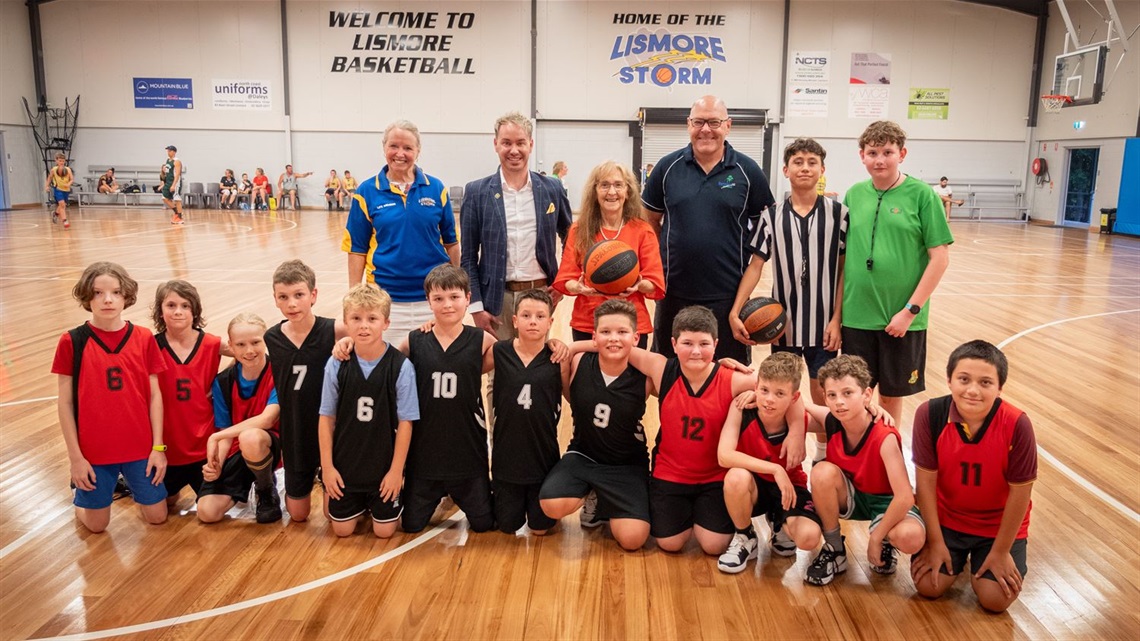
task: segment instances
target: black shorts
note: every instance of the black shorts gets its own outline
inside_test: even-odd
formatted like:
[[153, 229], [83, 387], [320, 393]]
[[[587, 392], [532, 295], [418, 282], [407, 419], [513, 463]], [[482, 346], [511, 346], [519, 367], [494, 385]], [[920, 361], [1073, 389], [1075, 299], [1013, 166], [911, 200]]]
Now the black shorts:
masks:
[[340, 522], [354, 520], [366, 512], [370, 513], [372, 520], [379, 523], [386, 523], [394, 521], [400, 517], [403, 510], [399, 497], [391, 501], [382, 500], [379, 489], [365, 492], [358, 492], [344, 491], [341, 500], [330, 498], [328, 507], [330, 519]]
[[794, 506], [786, 511], [782, 507], [782, 496], [778, 484], [753, 473], [753, 479], [757, 488], [757, 500], [753, 507], [752, 517], [766, 515], [773, 526], [781, 524], [789, 517], [804, 517], [810, 519], [822, 528], [822, 523], [815, 510], [810, 491], [806, 487], [794, 486], [796, 495], [796, 501]]
[[291, 466], [286, 462], [284, 473], [285, 492], [287, 497], [297, 500], [302, 500], [310, 498], [314, 484], [321, 484], [321, 469], [319, 465], [315, 467], [303, 466]]
[[550, 530], [558, 521], [551, 518], [544, 513], [540, 506], [539, 495], [542, 483], [520, 484], [492, 479], [494, 514], [497, 527], [504, 533], [515, 533], [525, 522], [531, 530]]
[[651, 535], [657, 538], [671, 537], [690, 529], [695, 525], [716, 533], [731, 534], [736, 530], [724, 504], [723, 481], [698, 484], [681, 484], [651, 477], [649, 483], [651, 522]]
[[629, 518], [650, 522], [648, 483], [648, 470], [639, 465], [606, 465], [597, 463], [585, 456], [572, 452], [567, 452], [549, 473], [541, 488], [539, 499], [584, 498], [592, 489], [596, 492], [598, 503], [597, 515], [602, 519]]
[[810, 378], [814, 379], [818, 378], [818, 373], [821, 367], [829, 361], [838, 356], [838, 352], [825, 350], [823, 347], [816, 346], [806, 347], [782, 346], [772, 345], [771, 349], [772, 353], [785, 352], [791, 353], [797, 356], [802, 356], [806, 363]]
[[328, 188], [325, 192], [326, 195], [334, 195], [336, 194], [338, 190], [337, 189]]
[[402, 493], [404, 508], [402, 519], [402, 527], [405, 532], [413, 533], [421, 531], [427, 526], [441, 499], [446, 496], [451, 496], [458, 508], [465, 513], [472, 531], [483, 532], [493, 529], [494, 521], [490, 481], [487, 475], [482, 475], [472, 478], [453, 480], [431, 480], [406, 476]]
[[204, 482], [202, 469], [205, 464], [205, 460], [182, 465], [168, 465], [163, 482], [166, 488], [168, 497], [177, 497], [184, 487], [189, 486], [198, 495]]
[[715, 359], [730, 357], [744, 364], [749, 364], [751, 360], [752, 347], [735, 340], [728, 318], [735, 298], [731, 296], [725, 299], [712, 301], [697, 301], [678, 298], [667, 293], [664, 299], [656, 301], [653, 351], [669, 357], [676, 356], [671, 343], [673, 319], [681, 309], [693, 305], [701, 305], [711, 310], [715, 316], [718, 324], [718, 340], [714, 355]]
[[[240, 451], [227, 458], [223, 465], [221, 475], [214, 481], [204, 481], [198, 493], [199, 497], [211, 495], [227, 495], [237, 502], [246, 502], [249, 498], [250, 491], [255, 481], [254, 473], [249, 469]], [[275, 471], [281, 460], [280, 441], [274, 433], [268, 432], [271, 439], [272, 467]]]
[[[976, 574], [991, 551], [995, 539], [967, 534], [942, 526], [941, 529], [945, 543], [950, 553], [953, 572], [955, 576], [961, 573], [964, 568], [968, 556], [971, 567], [971, 575]], [[1011, 547], [1010, 553], [1019, 572], [1023, 578], [1027, 575], [1027, 539], [1015, 539]], [[988, 569], [982, 578], [995, 581], [997, 577]], [[941, 568], [941, 574], [948, 574], [945, 568]], [[912, 555], [912, 560], [918, 555]]]
[[862, 357], [867, 362], [872, 378], [872, 388], [877, 384], [881, 395], [891, 397], [906, 397], [925, 390], [926, 330], [911, 330], [900, 338], [891, 337], [882, 330], [866, 330], [842, 327], [843, 353]]

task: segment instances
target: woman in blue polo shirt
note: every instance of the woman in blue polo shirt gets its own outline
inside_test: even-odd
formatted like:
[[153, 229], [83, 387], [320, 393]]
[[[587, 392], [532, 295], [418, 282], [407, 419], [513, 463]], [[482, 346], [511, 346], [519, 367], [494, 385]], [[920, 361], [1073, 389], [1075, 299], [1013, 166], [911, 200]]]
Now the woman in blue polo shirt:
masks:
[[399, 120], [385, 128], [383, 143], [386, 166], [374, 177], [361, 182], [352, 198], [342, 249], [348, 252], [348, 266], [350, 287], [366, 277], [388, 292], [393, 302], [390, 316], [391, 324], [385, 334], [397, 343], [411, 331], [432, 317], [423, 288], [424, 278], [433, 267], [446, 262], [459, 266], [460, 253], [454, 216], [444, 184], [440, 179], [429, 175], [415, 164], [421, 150], [418, 127], [409, 121]]

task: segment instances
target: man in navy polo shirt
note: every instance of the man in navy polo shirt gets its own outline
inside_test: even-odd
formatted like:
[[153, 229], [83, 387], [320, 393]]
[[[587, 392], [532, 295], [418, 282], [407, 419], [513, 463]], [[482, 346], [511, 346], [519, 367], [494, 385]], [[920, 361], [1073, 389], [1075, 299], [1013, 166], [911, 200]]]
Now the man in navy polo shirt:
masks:
[[747, 364], [750, 360], [750, 347], [735, 340], [727, 319], [737, 287], [750, 258], [748, 244], [763, 210], [775, 203], [767, 178], [756, 161], [734, 150], [726, 141], [731, 125], [725, 102], [714, 96], [703, 96], [692, 105], [688, 122], [691, 145], [663, 156], [648, 176], [642, 194], [642, 202], [652, 223], [657, 227], [666, 282], [665, 296], [656, 306], [654, 351], [674, 357], [670, 336], [674, 315], [688, 305], [702, 305], [712, 309], [718, 320], [718, 341], [715, 358], [731, 357]]

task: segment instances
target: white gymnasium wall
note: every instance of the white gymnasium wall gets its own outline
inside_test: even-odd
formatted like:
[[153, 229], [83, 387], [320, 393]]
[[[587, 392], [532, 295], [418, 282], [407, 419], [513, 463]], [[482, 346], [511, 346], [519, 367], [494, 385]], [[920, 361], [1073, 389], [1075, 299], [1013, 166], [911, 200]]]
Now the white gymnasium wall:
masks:
[[[853, 184], [868, 178], [858, 156], [858, 138], [872, 118], [848, 118], [851, 54], [872, 52], [891, 55], [891, 73], [886, 118], [898, 122], [908, 134], [908, 155], [902, 170], [921, 179], [932, 180], [947, 174], [955, 184], [979, 179], [1024, 180], [1026, 124], [1036, 19], [1002, 9], [949, 0], [901, 0], [869, 3], [826, 0], [800, 0], [792, 3], [788, 50], [790, 56], [797, 52], [824, 52], [829, 58], [827, 117], [785, 116], [773, 154], [775, 191], [785, 192], [788, 184], [779, 173], [783, 147], [797, 137], [810, 136], [820, 141], [828, 152], [827, 165], [828, 189], [842, 194]], [[908, 120], [908, 96], [910, 87], [949, 88], [950, 101], [947, 120]]]
[[[1063, 198], [1065, 193], [1069, 150], [1074, 148], [1100, 147], [1096, 186], [1090, 227], [1099, 229], [1099, 209], [1117, 206], [1126, 138], [1136, 136], [1140, 109], [1140, 41], [1134, 36], [1129, 43], [1129, 51], [1124, 53], [1119, 43], [1113, 44], [1106, 59], [1105, 95], [1099, 104], [1064, 108], [1060, 114], [1040, 114], [1037, 127], [1032, 133], [1031, 157], [1044, 157], [1050, 169], [1050, 181], [1038, 187], [1027, 173], [1031, 187], [1028, 191], [1029, 212], [1032, 219], [1059, 224], [1063, 221]], [[1082, 46], [1104, 41], [1107, 31], [1104, 20], [1085, 3], [1067, 2], [1067, 7]], [[1065, 26], [1055, 2], [1049, 8], [1051, 17], [1046, 36], [1045, 58], [1041, 75], [1042, 93], [1052, 86], [1055, 56], [1064, 51]], [[1118, 0], [1115, 5], [1128, 36], [1140, 23], [1140, 2]], [[1094, 0], [1095, 7], [1107, 17], [1103, 3]], [[1082, 129], [1074, 129], [1074, 121], [1084, 121]], [[1112, 69], [1120, 62], [1114, 76]]]
[[[197, 2], [160, 2], [59, 0], [40, 6], [49, 101], [61, 102], [64, 96], [82, 95], [81, 126], [90, 127], [189, 129], [275, 130], [282, 128], [280, 15], [277, 2], [204, 0]], [[133, 95], [134, 77], [189, 78], [193, 81], [194, 109], [135, 109]], [[267, 80], [273, 93], [271, 111], [214, 110], [211, 97], [213, 80]]]
[[[575, 212], [580, 209], [583, 194], [582, 189], [591, 170], [600, 163], [610, 160], [619, 162], [636, 171], [632, 166], [633, 140], [629, 135], [629, 125], [625, 123], [613, 123], [601, 124], [591, 123], [543, 122], [539, 121], [536, 131], [535, 149], [532, 155], [536, 169], [551, 173], [554, 163], [560, 160], [567, 163], [569, 173], [564, 180], [571, 207]], [[489, 136], [487, 144], [491, 144]]]
[[[537, 16], [539, 40], [537, 93], [539, 117], [553, 119], [604, 120], [636, 120], [640, 107], [688, 107], [696, 98], [706, 94], [717, 94], [733, 109], [778, 108], [782, 43], [783, 3], [778, 1], [750, 2], [671, 2], [583, 0], [539, 1]], [[692, 76], [693, 63], [679, 63], [674, 81], [664, 87], [631, 74], [632, 82], [622, 83], [622, 68], [651, 59], [651, 53], [612, 56], [616, 45], [621, 50], [629, 36], [666, 33], [675, 36], [717, 38], [723, 53], [698, 63], [699, 77]], [[627, 24], [618, 17], [630, 14], [654, 17], [661, 24]], [[713, 24], [697, 24], [708, 19], [700, 16], [718, 16]], [[688, 72], [690, 84], [685, 84], [682, 75]], [[671, 15], [678, 24], [669, 24]]]
[[6, 2], [0, 2], [0, 129], [4, 133], [9, 201], [12, 205], [35, 203], [42, 200], [43, 169], [21, 98], [27, 98], [33, 110], [36, 108], [34, 81], [27, 7], [21, 2]]
[[[508, 111], [528, 112], [530, 101], [530, 2], [513, 1], [452, 0], [448, 2], [291, 2], [288, 6], [290, 69], [292, 77], [292, 128], [313, 131], [381, 131], [391, 121], [402, 117], [414, 121], [423, 131], [443, 133], [478, 133], [490, 130], [496, 117]], [[383, 51], [353, 50], [359, 40], [363, 47], [370, 35], [438, 37], [448, 51]], [[380, 11], [432, 14], [417, 28], [364, 25], [363, 18], [330, 28], [330, 13], [365, 12], [373, 22]], [[371, 57], [376, 68], [385, 69], [383, 57], [390, 66], [405, 58], [404, 65], [424, 68], [423, 62], [412, 63], [406, 59], [433, 58], [432, 69], [440, 69], [445, 60], [449, 73], [381, 73], [351, 70], [350, 61], [360, 57], [363, 70]], [[337, 57], [348, 58], [340, 72]], [[461, 25], [462, 14], [468, 14], [469, 25]]]

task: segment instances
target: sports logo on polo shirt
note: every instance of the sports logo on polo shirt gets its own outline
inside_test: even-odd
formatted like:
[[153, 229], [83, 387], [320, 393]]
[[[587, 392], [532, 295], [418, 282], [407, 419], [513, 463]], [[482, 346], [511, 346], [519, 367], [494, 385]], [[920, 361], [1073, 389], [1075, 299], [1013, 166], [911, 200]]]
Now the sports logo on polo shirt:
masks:
[[[651, 33], [645, 26], [638, 31], [614, 37], [610, 60], [621, 60], [625, 64], [613, 74], [623, 84], [655, 85], [659, 87], [668, 87], [674, 84], [689, 85], [708, 85], [712, 83], [713, 70], [709, 62], [727, 62], [721, 37], [682, 33], [672, 33], [663, 28]], [[663, 16], [650, 13], [650, 18], [657, 18], [652, 24], [657, 24]]]
[[734, 176], [731, 174], [729, 174], [726, 179], [718, 182], [718, 186], [722, 189], [734, 188], [736, 184], [734, 181]]
[[430, 197], [421, 197], [418, 201], [418, 205], [425, 207], [433, 207], [437, 206], [437, 202], [434, 198]]

